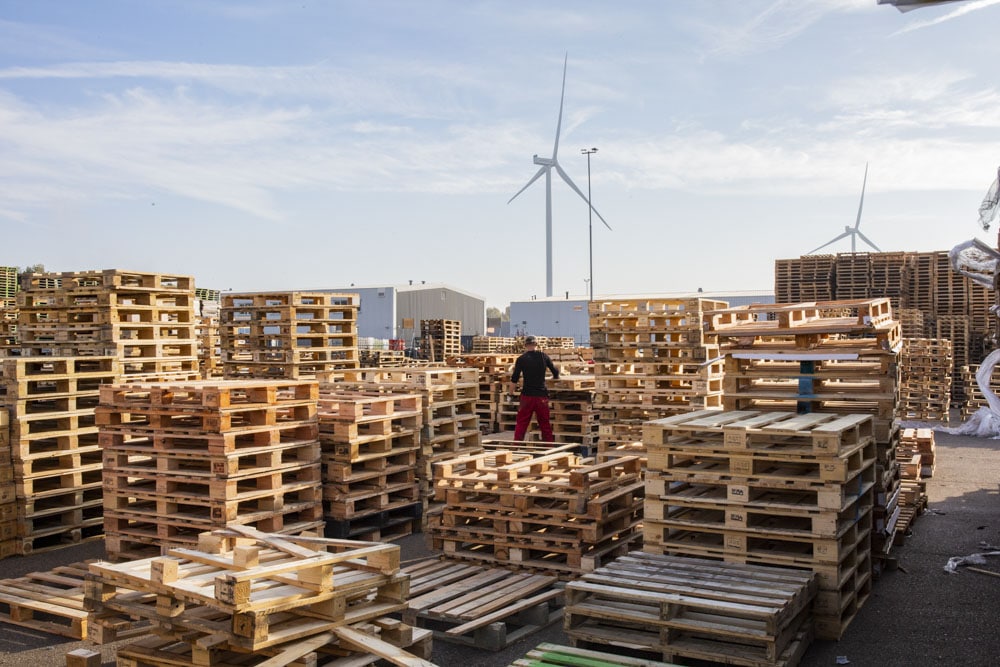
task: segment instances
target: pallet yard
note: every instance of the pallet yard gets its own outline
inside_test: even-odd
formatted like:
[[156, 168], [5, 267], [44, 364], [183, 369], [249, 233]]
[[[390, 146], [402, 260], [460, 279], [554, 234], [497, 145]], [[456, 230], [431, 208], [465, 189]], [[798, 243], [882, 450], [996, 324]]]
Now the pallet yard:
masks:
[[[626, 299], [595, 302], [589, 307], [594, 351], [574, 347], [571, 339], [545, 341], [564, 374], [549, 383], [556, 443], [484, 443], [483, 433], [512, 426], [513, 398], [506, 391], [515, 354], [493, 350], [461, 355], [447, 320], [427, 321], [427, 337], [449, 338], [453, 347], [433, 351], [449, 364], [360, 368], [356, 295], [303, 292], [224, 294], [218, 312], [194, 299], [193, 279], [113, 270], [35, 275], [18, 296], [17, 324], [6, 347], [0, 417], [0, 481], [0, 556], [25, 555], [104, 536], [107, 559], [0, 581], [0, 620], [75, 638], [120, 639], [136, 630], [136, 618], [152, 622], [160, 632], [117, 649], [123, 666], [334, 664], [431, 664], [432, 639], [493, 652], [562, 620], [571, 647], [544, 649], [556, 660], [618, 665], [704, 661], [755, 666], [795, 666], [813, 639], [844, 638], [924, 506], [935, 453], [928, 432], [898, 429], [899, 418], [947, 419], [949, 340], [904, 339], [889, 298], [736, 307], [711, 299]], [[433, 558], [402, 568], [394, 540], [423, 530]], [[840, 292], [872, 277], [875, 259], [832, 264]], [[613, 657], [616, 648], [639, 652], [644, 658]], [[935, 294], [952, 294], [958, 287], [940, 281]]]

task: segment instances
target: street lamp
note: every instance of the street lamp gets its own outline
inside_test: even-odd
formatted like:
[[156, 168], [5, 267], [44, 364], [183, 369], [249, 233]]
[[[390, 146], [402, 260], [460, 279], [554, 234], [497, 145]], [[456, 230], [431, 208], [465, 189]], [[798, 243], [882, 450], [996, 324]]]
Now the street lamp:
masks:
[[581, 149], [581, 153], [587, 155], [588, 181], [588, 218], [589, 254], [589, 300], [593, 302], [593, 256], [592, 233], [592, 223], [593, 209], [591, 195], [591, 155], [599, 150], [595, 147], [587, 149]]

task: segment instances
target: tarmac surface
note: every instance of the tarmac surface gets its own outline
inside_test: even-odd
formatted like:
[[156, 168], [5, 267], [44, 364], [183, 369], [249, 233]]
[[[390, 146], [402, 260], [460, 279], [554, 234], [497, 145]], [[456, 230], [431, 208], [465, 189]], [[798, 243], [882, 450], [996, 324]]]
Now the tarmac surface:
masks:
[[[814, 641], [800, 664], [806, 667], [848, 664], [854, 667], [916, 667], [941, 665], [969, 667], [1000, 665], [1000, 578], [962, 569], [957, 574], [947, 574], [943, 569], [949, 558], [982, 552], [985, 545], [1000, 545], [1000, 441], [936, 433], [937, 463], [934, 477], [928, 483], [929, 511], [916, 519], [911, 535], [893, 553], [900, 566], [876, 579], [871, 595], [840, 641]], [[0, 623], [0, 666], [41, 667], [64, 665], [66, 652], [81, 647], [96, 649], [94, 645]], [[504, 667], [541, 642], [567, 643], [560, 621], [495, 653], [435, 640], [432, 660], [443, 667]], [[25, 557], [0, 560], [0, 578], [15, 577], [32, 572], [103, 556], [103, 543], [98, 541]], [[431, 556], [422, 534], [399, 539], [404, 561], [412, 561]], [[113, 665], [116, 643], [101, 647], [106, 666]], [[991, 557], [981, 568], [1000, 574], [1000, 557]]]

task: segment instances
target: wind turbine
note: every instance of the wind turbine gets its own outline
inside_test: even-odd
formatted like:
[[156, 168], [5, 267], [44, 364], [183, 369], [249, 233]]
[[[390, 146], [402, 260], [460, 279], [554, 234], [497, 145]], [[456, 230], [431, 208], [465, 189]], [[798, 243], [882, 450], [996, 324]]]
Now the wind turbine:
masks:
[[878, 247], [859, 230], [861, 220], [868, 169], [868, 163], [866, 163], [865, 171], [862, 190], [856, 222], [853, 227], [845, 226], [845, 231], [828, 242], [805, 254], [811, 254], [848, 236], [851, 236], [851, 253], [856, 252], [856, 238], [859, 237], [872, 248], [878, 252], [882, 252]]
[[606, 227], [611, 230], [610, 226], [592, 205], [589, 200], [575, 184], [559, 164], [557, 157], [560, 137], [568, 57], [567, 52], [564, 62], [564, 67], [561, 98], [554, 145], [551, 158], [539, 157], [536, 153], [533, 157], [533, 163], [540, 167], [533, 177], [506, 203], [510, 203], [542, 176], [545, 175], [546, 197], [546, 296], [551, 297], [553, 293], [552, 254], [552, 169], [554, 168], [563, 181], [573, 189], [588, 205]]

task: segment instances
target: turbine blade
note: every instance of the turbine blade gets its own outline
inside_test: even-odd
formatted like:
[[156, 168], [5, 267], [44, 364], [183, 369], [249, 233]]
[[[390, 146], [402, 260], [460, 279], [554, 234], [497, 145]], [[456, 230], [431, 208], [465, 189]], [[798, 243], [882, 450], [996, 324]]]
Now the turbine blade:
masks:
[[558, 163], [556, 163], [555, 168], [562, 179], [585, 201], [594, 213], [609, 230], [613, 231], [613, 230], [587, 198], [564, 171]]
[[528, 182], [513, 196], [509, 199], [507, 203], [510, 203], [518, 196], [529, 187], [545, 173], [547, 167], [542, 166]]
[[826, 243], [805, 254], [811, 254], [836, 242], [852, 234], [850, 232], [844, 232]]
[[858, 230], [860, 225], [862, 213], [865, 192], [868, 169], [869, 164], [866, 161], [866, 165], [861, 195], [857, 217], [856, 222], [854, 229]]
[[563, 113], [563, 107], [565, 91], [566, 74], [568, 61], [568, 52], [567, 52], [564, 59], [564, 68], [562, 84], [562, 88], [555, 140], [553, 149], [552, 158], [556, 159], [558, 151], [561, 129], [561, 121]]
[[862, 233], [860, 231], [856, 231], [856, 234], [867, 244], [878, 252], [882, 252], [880, 248], [873, 243]]

